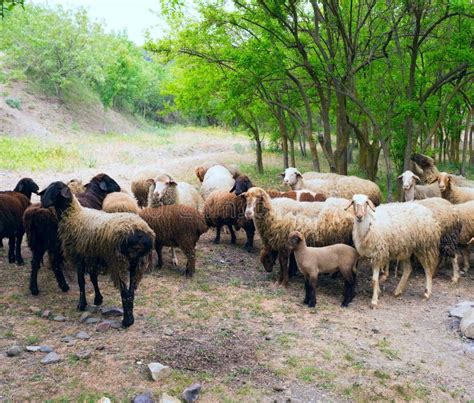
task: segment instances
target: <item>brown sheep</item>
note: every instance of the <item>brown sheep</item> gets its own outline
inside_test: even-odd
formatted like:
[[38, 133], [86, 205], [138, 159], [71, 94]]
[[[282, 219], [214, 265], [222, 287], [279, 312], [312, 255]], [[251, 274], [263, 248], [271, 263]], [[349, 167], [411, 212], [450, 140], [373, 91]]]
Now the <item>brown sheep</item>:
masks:
[[271, 189], [267, 192], [271, 199], [272, 198], [282, 198], [280, 197], [289, 198], [297, 201], [306, 202], [323, 202], [327, 199], [325, 195], [321, 193], [316, 193], [309, 190], [302, 190], [280, 191], [275, 189]]

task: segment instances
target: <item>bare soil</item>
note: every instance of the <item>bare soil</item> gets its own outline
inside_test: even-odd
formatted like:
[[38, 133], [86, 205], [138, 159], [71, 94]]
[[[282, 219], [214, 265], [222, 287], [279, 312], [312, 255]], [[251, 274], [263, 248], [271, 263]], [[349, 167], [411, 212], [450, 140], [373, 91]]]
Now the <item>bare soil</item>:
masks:
[[[473, 270], [454, 287], [450, 282], [450, 270], [442, 270], [434, 281], [432, 299], [423, 301], [424, 275], [418, 271], [413, 274], [404, 295], [398, 299], [392, 295], [398, 280], [391, 275], [385, 286], [385, 291], [376, 310], [369, 308], [371, 291], [369, 267], [363, 267], [358, 275], [358, 294], [348, 308], [342, 308], [342, 279], [322, 276], [319, 283], [317, 309], [309, 309], [303, 305], [303, 279], [298, 275], [286, 289], [275, 285], [276, 273], [265, 273], [258, 261], [258, 238], [254, 253], [244, 251], [244, 233], [239, 233], [237, 245], [229, 245], [229, 236], [224, 234], [220, 245], [213, 245], [214, 232], [210, 231], [198, 242], [196, 275], [191, 280], [183, 277], [185, 258], [180, 254], [180, 268], [173, 268], [169, 254], [165, 250], [165, 268], [147, 274], [138, 288], [135, 305], [136, 321], [131, 328], [96, 332], [94, 326], [79, 322], [81, 314], [75, 309], [78, 298], [78, 290], [73, 271], [65, 273], [72, 290], [63, 294], [57, 287], [51, 272], [44, 267], [39, 274], [40, 296], [30, 296], [28, 288], [30, 253], [25, 243], [23, 249], [26, 266], [8, 265], [5, 250], [0, 250], [0, 400], [78, 400], [96, 401], [104, 395], [122, 401], [149, 390], [157, 400], [163, 391], [178, 398], [184, 388], [195, 382], [202, 382], [201, 402], [233, 401], [295, 402], [326, 401], [406, 400], [427, 401], [468, 401], [474, 399], [474, 343], [460, 337], [457, 321], [448, 317], [448, 310], [460, 301], [473, 298]], [[95, 168], [57, 173], [37, 173], [32, 176], [43, 187], [53, 180], [77, 177], [86, 180], [99, 171], [105, 171], [127, 188], [135, 169], [153, 166], [165, 167], [179, 178], [198, 183], [193, 177], [193, 169], [201, 162], [212, 159], [232, 163], [250, 163], [254, 158], [245, 138], [222, 136], [183, 130], [175, 135], [176, 143], [155, 149], [137, 144], [99, 144], [96, 151], [98, 164]], [[16, 357], [6, 357], [6, 349], [14, 345], [49, 345], [62, 357], [61, 363], [46, 365], [39, 363], [44, 354], [24, 352]], [[154, 360], [173, 367], [172, 376], [160, 382], [152, 382], [146, 366]], [[107, 277], [99, 279], [105, 306], [120, 306], [120, 295]], [[3, 172], [0, 176], [0, 189], [10, 189], [21, 176], [32, 174], [28, 172]], [[91, 335], [90, 340], [79, 340], [72, 345], [60, 341], [65, 336], [75, 336], [82, 329]], [[31, 307], [67, 317], [65, 323], [43, 318]], [[85, 349], [92, 353], [89, 359], [79, 359], [74, 354]], [[93, 289], [88, 282], [88, 301], [93, 301]], [[125, 147], [128, 154], [125, 163], [119, 158]]]

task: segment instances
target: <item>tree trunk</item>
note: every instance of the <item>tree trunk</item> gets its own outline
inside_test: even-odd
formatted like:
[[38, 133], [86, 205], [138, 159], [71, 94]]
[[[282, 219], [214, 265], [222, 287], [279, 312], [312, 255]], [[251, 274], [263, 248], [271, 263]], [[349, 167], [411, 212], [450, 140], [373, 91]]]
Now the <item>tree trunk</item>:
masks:
[[393, 171], [392, 164], [390, 156], [389, 143], [390, 145], [390, 139], [385, 140], [381, 137], [380, 141], [382, 146], [385, 164], [386, 166], [386, 178], [387, 194], [387, 198], [386, 202], [393, 202], [392, 176]]
[[311, 154], [313, 170], [317, 172], [320, 172], [320, 167], [317, 149], [315, 140], [314, 139], [312, 134], [312, 130], [311, 132], [307, 126], [305, 129], [306, 138], [307, 138]]
[[293, 135], [293, 136], [289, 138], [290, 154], [291, 161], [291, 165], [292, 167], [296, 167], [295, 150], [295, 141], [294, 141], [296, 134]]
[[466, 118], [466, 122], [463, 141], [462, 158], [460, 172], [461, 175], [465, 176], [466, 174], [466, 164], [467, 150], [469, 138], [469, 134], [471, 131], [471, 121], [473, 110], [472, 108], [469, 108], [468, 113]]
[[473, 140], [473, 136], [474, 128], [472, 125], [471, 128], [469, 136], [469, 145], [470, 153], [469, 164], [472, 166], [474, 166], [474, 157]]
[[337, 103], [336, 130], [337, 131], [336, 146], [336, 150], [334, 154], [336, 166], [337, 173], [343, 175], [347, 175], [347, 147], [349, 139], [349, 134], [347, 122], [346, 103], [346, 97], [339, 92], [336, 93]]
[[277, 114], [276, 114], [278, 122], [282, 143], [283, 163], [284, 169], [288, 168], [289, 166], [288, 143], [288, 132], [287, 128], [282, 109], [279, 107], [277, 107]]
[[254, 137], [256, 142], [256, 156], [257, 170], [260, 174], [264, 172], [263, 162], [262, 151], [262, 145], [260, 137], [259, 132], [257, 129], [254, 133]]

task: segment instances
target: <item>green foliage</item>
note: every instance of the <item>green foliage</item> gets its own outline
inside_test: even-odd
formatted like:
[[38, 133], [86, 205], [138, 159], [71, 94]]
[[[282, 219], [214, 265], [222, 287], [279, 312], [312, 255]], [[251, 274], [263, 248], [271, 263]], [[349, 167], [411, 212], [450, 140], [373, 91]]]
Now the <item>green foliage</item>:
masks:
[[6, 98], [5, 101], [6, 104], [12, 108], [14, 108], [19, 110], [23, 109], [21, 107], [21, 102], [19, 99], [13, 98]]

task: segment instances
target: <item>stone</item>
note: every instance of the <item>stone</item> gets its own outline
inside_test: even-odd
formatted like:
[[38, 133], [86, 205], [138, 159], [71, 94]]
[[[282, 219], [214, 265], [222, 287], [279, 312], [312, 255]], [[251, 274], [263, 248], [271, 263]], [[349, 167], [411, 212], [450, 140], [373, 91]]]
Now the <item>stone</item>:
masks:
[[162, 403], [180, 403], [182, 402], [178, 399], [165, 393], [163, 393], [160, 398], [159, 402]]
[[39, 351], [45, 353], [49, 353], [53, 351], [53, 350], [50, 346], [44, 345], [42, 346], [40, 346]]
[[85, 320], [86, 325], [87, 324], [96, 324], [100, 322], [100, 318], [94, 317], [90, 317]]
[[30, 352], [36, 352], [40, 350], [40, 346], [26, 346], [26, 350]]
[[61, 315], [56, 315], [58, 316], [54, 316], [53, 320], [59, 322], [65, 322], [66, 320], [66, 318], [65, 317]]
[[43, 364], [47, 364], [56, 363], [60, 361], [61, 361], [61, 359], [60, 355], [53, 351], [49, 353], [41, 360], [42, 365]]
[[98, 313], [100, 308], [98, 306], [94, 306], [88, 305], [86, 308], [87, 311], [93, 313]]
[[449, 316], [458, 317], [456, 318], [462, 319], [465, 313], [469, 311], [470, 309], [474, 307], [474, 301], [463, 301], [463, 302], [456, 304], [456, 306], [449, 311]]
[[272, 337], [268, 335], [266, 337], [265, 335], [265, 340], [269, 341], [272, 340]]
[[73, 340], [74, 342], [74, 338], [71, 336], [64, 336], [61, 340], [61, 342], [68, 343], [72, 342]]
[[165, 328], [164, 333], [164, 335], [168, 336], [172, 336], [174, 333], [173, 329], [169, 328]]
[[279, 392], [283, 392], [285, 389], [286, 388], [282, 385], [274, 385], [273, 388], [274, 391]]
[[153, 362], [147, 365], [150, 371], [151, 376], [153, 380], [158, 381], [163, 379], [171, 375], [171, 368], [169, 367], [156, 362]]
[[91, 317], [91, 313], [86, 311], [87, 312], [83, 312], [79, 320], [82, 323], [86, 321], [87, 319]]
[[97, 325], [95, 330], [97, 331], [95, 332], [104, 332], [110, 329], [111, 327], [110, 323], [105, 321], [98, 323]]
[[116, 317], [120, 317], [123, 315], [123, 311], [121, 308], [115, 307], [108, 307], [110, 308], [103, 307], [105, 308], [101, 308], [100, 311], [102, 315], [107, 317], [111, 317], [115, 316]]
[[89, 350], [81, 350], [75, 353], [75, 354], [77, 358], [82, 359], [86, 359], [90, 358], [91, 354], [91, 351]]
[[96, 402], [98, 403], [112, 403], [110, 399], [106, 397], [103, 397]]
[[144, 393], [136, 396], [132, 399], [132, 403], [153, 403], [155, 402], [152, 395], [152, 392], [148, 391]]
[[188, 387], [183, 391], [181, 396], [183, 400], [187, 403], [192, 403], [196, 402], [199, 398], [199, 395], [202, 388], [202, 385], [199, 383], [195, 383]]
[[41, 313], [41, 309], [38, 307], [34, 306], [30, 306], [29, 308], [32, 313], [35, 314], [39, 314]]
[[9, 348], [6, 353], [8, 357], [14, 357], [20, 355], [23, 350], [22, 347], [18, 346], [19, 345], [14, 345]]
[[460, 324], [460, 329], [463, 336], [472, 339], [474, 339], [474, 308], [471, 308], [470, 311], [466, 312], [463, 317]]
[[41, 316], [42, 318], [47, 319], [50, 317], [51, 313], [51, 311], [49, 310], [44, 310]]
[[77, 333], [75, 337], [80, 340], [86, 340], [90, 339], [91, 336], [86, 332], [85, 331], [81, 331]]

